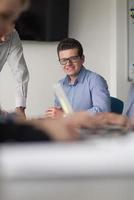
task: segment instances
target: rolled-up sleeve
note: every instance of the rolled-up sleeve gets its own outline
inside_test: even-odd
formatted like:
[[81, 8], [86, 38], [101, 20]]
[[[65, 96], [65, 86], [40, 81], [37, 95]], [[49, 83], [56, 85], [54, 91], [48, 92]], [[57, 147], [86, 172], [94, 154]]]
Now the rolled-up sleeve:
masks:
[[95, 75], [91, 80], [90, 85], [92, 101], [93, 106], [89, 109], [88, 110], [88, 111], [93, 113], [102, 112], [110, 112], [111, 110], [111, 106], [110, 95], [108, 90], [108, 86], [107, 83], [104, 78], [98, 75]]
[[26, 107], [27, 89], [28, 88], [29, 74], [26, 63], [24, 58], [22, 44], [19, 37], [17, 31], [16, 33], [15, 29], [12, 35], [11, 45], [9, 53], [7, 60], [8, 63], [11, 68], [13, 74], [15, 78], [16, 84], [16, 107], [21, 107], [19, 106]]

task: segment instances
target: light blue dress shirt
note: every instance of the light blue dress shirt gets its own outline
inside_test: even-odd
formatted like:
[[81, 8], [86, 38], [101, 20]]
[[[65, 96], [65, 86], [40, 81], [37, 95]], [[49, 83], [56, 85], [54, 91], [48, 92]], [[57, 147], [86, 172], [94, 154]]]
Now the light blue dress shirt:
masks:
[[[68, 76], [67, 76], [63, 79], [59, 81], [63, 89], [66, 94], [71, 105], [74, 111], [89, 111], [94, 113], [99, 112], [110, 112], [111, 108], [110, 95], [109, 93], [107, 84], [105, 80], [99, 75], [89, 70], [82, 66], [82, 67], [74, 84], [70, 84], [69, 81]], [[61, 107], [57, 98], [56, 96], [54, 105], [60, 107]]]
[[124, 115], [128, 116], [129, 118], [134, 117], [134, 83], [132, 83], [129, 91], [128, 98], [128, 99], [124, 107], [123, 114]]

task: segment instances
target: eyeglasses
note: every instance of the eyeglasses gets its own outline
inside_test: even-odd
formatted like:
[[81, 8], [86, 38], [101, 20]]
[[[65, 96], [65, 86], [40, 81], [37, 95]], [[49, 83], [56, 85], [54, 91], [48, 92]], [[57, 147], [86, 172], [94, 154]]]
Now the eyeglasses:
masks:
[[62, 65], [66, 65], [68, 62], [68, 61], [72, 63], [75, 63], [79, 61], [80, 60], [80, 56], [74, 56], [67, 58], [59, 59], [60, 64]]

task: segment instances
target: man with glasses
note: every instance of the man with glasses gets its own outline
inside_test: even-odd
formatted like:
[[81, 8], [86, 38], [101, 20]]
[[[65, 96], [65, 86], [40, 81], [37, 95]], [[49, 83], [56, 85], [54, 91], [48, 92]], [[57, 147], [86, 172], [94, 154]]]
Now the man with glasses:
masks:
[[15, 22], [20, 13], [25, 9], [28, 3], [28, 0], [0, 0], [0, 72], [7, 60], [16, 81], [16, 111], [24, 116], [25, 116], [26, 99], [27, 93], [27, 89], [29, 77], [29, 75], [25, 60], [23, 55], [23, 51], [21, 42], [19, 37], [18, 34], [14, 28]]
[[[82, 46], [79, 41], [76, 40], [72, 38], [68, 38], [63, 40], [58, 44], [57, 51], [60, 64], [62, 68], [66, 75], [67, 76], [63, 79], [59, 81], [59, 82], [64, 90], [74, 111], [87, 111], [91, 113], [104, 112], [109, 112], [110, 110], [110, 97], [107, 84], [105, 80], [99, 75], [85, 68], [83, 65], [85, 58], [83, 54], [83, 50]], [[55, 105], [47, 110], [45, 114], [46, 117], [55, 118], [62, 116], [63, 114], [59, 100], [56, 97], [55, 101]]]

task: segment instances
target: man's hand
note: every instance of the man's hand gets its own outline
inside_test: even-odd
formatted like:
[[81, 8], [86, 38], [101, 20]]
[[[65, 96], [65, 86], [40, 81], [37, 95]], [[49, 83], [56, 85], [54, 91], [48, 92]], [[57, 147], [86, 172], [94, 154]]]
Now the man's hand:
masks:
[[62, 109], [58, 107], [50, 107], [45, 113], [45, 118], [59, 119], [59, 118], [63, 117], [64, 113]]
[[25, 111], [25, 107], [16, 107], [15, 112], [22, 118], [26, 118]]

